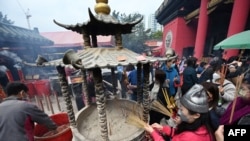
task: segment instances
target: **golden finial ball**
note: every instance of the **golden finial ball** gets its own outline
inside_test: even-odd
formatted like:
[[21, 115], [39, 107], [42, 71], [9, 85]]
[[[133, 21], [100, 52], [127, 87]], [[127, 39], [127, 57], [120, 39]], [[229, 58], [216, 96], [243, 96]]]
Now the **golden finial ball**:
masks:
[[97, 14], [101, 13], [106, 14], [108, 15], [110, 12], [111, 11], [109, 5], [105, 3], [101, 3], [103, 2], [99, 3], [96, 4], [94, 9]]
[[96, 0], [96, 3], [106, 3], [107, 5], [108, 1], [109, 0]]

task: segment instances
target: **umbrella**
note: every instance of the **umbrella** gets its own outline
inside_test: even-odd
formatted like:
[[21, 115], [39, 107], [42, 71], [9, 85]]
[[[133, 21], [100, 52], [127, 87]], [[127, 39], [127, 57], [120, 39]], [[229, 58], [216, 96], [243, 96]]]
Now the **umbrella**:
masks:
[[248, 31], [241, 32], [233, 35], [227, 38], [215, 45], [214, 50], [223, 49], [250, 49], [250, 30], [246, 30]]

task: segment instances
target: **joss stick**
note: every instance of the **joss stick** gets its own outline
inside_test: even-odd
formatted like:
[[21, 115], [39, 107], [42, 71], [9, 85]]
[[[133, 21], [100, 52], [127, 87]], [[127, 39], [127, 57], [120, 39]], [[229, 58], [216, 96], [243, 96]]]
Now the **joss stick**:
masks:
[[50, 96], [47, 95], [46, 98], [49, 104], [49, 106], [51, 110], [52, 114], [54, 114], [54, 110], [52, 104], [50, 97]]
[[[162, 89], [163, 93], [164, 97], [165, 97], [165, 101], [166, 101], [168, 106], [171, 106], [171, 104], [170, 100], [168, 96], [167, 90], [164, 88]], [[170, 108], [169, 108], [171, 115], [173, 112], [171, 108]]]
[[237, 100], [237, 92], [238, 92], [241, 85], [242, 79], [242, 77], [245, 75], [241, 75], [237, 77], [236, 86], [235, 98], [234, 99], [231, 112], [230, 117], [229, 124], [231, 124], [233, 117], [234, 113]]
[[127, 118], [126, 123], [133, 125], [139, 128], [144, 128], [147, 123], [146, 123], [137, 116], [131, 113], [132, 114], [129, 114]]
[[152, 108], [151, 106], [152, 110], [153, 110], [161, 113], [167, 116], [172, 117], [172, 115], [169, 110], [170, 109], [168, 109], [158, 101], [156, 100], [154, 100], [152, 104]]
[[221, 73], [220, 86], [222, 86], [224, 82], [226, 75], [227, 69], [228, 69], [227, 65], [222, 65]]
[[170, 102], [168, 98], [168, 94], [167, 96], [166, 92], [164, 88], [162, 90], [165, 100], [167, 103], [168, 104], [170, 104]]
[[109, 131], [109, 135], [112, 135], [111, 129], [111, 125], [109, 121], [108, 123]]

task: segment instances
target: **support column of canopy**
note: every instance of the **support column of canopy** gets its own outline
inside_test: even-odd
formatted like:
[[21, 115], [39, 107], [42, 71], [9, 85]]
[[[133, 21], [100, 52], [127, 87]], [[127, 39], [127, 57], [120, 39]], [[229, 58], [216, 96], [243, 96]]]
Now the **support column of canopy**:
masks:
[[82, 68], [81, 70], [82, 72], [82, 80], [83, 78], [82, 86], [82, 90], [84, 97], [84, 102], [85, 106], [89, 106], [91, 102], [89, 101], [91, 101], [89, 95], [87, 88], [87, 74], [85, 73], [87, 73], [85, 69]]
[[142, 99], [143, 103], [142, 101], [143, 109], [143, 122], [144, 120], [147, 124], [149, 121], [149, 117], [150, 105], [149, 90], [150, 92], [149, 87], [149, 77], [150, 69], [150, 65], [148, 62], [147, 64], [143, 64], [143, 94], [142, 92], [143, 96]]
[[67, 112], [69, 119], [70, 126], [75, 127], [76, 127], [75, 115], [74, 112], [72, 104], [71, 98], [69, 94], [68, 87], [68, 83], [66, 77], [66, 75], [64, 67], [60, 66], [57, 66], [56, 68], [58, 72], [58, 77], [60, 82], [62, 94], [66, 105]]
[[[245, 30], [245, 28], [247, 21], [249, 13], [250, 7], [250, 1], [248, 0], [234, 0], [234, 3], [229, 27], [227, 37], [231, 37], [230, 36], [243, 31]], [[225, 50], [224, 53], [223, 58], [226, 59], [227, 59], [232, 56], [238, 56], [239, 50], [237, 49], [232, 49], [228, 50]]]
[[101, 69], [99, 68], [94, 68], [93, 71], [93, 75], [95, 86], [96, 101], [98, 113], [98, 118], [101, 132], [101, 136], [104, 141], [108, 141], [109, 140], [108, 135], [107, 116], [106, 113], [106, 99], [104, 93], [102, 77]]

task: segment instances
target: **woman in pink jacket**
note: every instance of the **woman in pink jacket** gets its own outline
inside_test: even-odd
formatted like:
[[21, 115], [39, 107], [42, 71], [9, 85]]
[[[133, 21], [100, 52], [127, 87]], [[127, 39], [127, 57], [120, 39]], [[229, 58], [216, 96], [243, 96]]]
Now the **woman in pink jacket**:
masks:
[[145, 126], [145, 130], [150, 133], [154, 141], [164, 141], [164, 140], [160, 134], [165, 134], [171, 138], [171, 141], [215, 141], [214, 131], [213, 131], [211, 127], [210, 120], [208, 112], [209, 108], [208, 109], [207, 94], [202, 85], [196, 84], [181, 98], [180, 102], [181, 102], [182, 106], [179, 108], [176, 120], [179, 119], [179, 123], [176, 128], [171, 127], [166, 125], [167, 126], [163, 126], [159, 124], [155, 123], [151, 125], [147, 125]]

